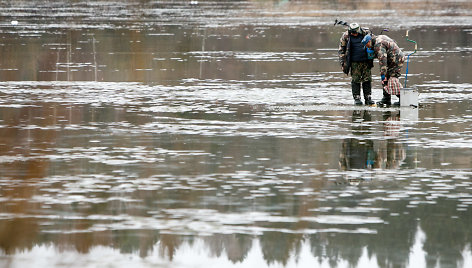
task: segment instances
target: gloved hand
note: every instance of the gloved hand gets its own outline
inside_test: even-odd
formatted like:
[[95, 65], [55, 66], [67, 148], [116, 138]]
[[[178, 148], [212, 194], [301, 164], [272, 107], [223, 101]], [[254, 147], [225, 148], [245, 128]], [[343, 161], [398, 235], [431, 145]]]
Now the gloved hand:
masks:
[[343, 74], [344, 72], [347, 76], [349, 73], [349, 68], [347, 68], [347, 67], [343, 62], [342, 67]]

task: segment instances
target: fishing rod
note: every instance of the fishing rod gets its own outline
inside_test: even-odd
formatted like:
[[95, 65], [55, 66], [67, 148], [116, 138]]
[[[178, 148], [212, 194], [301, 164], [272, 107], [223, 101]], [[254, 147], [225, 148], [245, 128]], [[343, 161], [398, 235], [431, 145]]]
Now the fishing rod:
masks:
[[[335, 19], [334, 26], [339, 25], [345, 26], [349, 26], [350, 23], [346, 22], [341, 20]], [[384, 28], [384, 30], [383, 28], [379, 34], [380, 36], [385, 30], [385, 32], [389, 32], [389, 29], [388, 28]]]
[[379, 34], [380, 36], [385, 30], [385, 32], [389, 32], [389, 29], [387, 28], [383, 29], [382, 30]]
[[334, 26], [339, 25], [348, 26], [349, 24], [349, 23], [336, 19], [335, 18]]
[[406, 68], [405, 79], [404, 88], [406, 88], [407, 84], [408, 70], [410, 55], [412, 55], [416, 53], [417, 51], [417, 42], [409, 39], [408, 36], [409, 36], [409, 32], [407, 29], [406, 34], [406, 40], [415, 44], [415, 47], [413, 52], [407, 55], [407, 63]]

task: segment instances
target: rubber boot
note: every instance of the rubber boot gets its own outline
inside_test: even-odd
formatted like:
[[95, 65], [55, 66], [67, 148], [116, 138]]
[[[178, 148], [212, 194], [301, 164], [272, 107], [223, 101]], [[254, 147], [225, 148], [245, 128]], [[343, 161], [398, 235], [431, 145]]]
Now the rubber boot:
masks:
[[382, 97], [381, 101], [377, 102], [378, 107], [379, 106], [382, 106], [387, 107], [391, 105], [391, 95], [384, 90], [383, 91], [383, 99]]
[[372, 101], [371, 92], [371, 81], [366, 81], [362, 83], [362, 88], [364, 97], [365, 105], [370, 106], [376, 104]]
[[393, 106], [398, 107], [400, 106], [400, 95], [396, 95], [398, 98], [398, 102], [393, 103]]
[[361, 88], [361, 84], [359, 83], [351, 82], [352, 92], [352, 93], [354, 100], [354, 104], [357, 105], [363, 105], [362, 101], [361, 100], [360, 92]]

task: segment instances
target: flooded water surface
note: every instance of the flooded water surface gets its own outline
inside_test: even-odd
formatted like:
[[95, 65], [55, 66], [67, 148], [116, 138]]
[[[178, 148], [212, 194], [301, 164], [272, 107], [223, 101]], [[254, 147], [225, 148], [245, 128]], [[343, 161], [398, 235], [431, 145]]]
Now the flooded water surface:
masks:
[[[394, 267], [472, 267], [472, 215], [472, 4], [466, 1], [104, 1], [7, 1], [0, 3], [0, 267]], [[358, 22], [378, 33], [383, 29], [409, 54], [414, 46], [405, 39], [405, 32], [420, 45], [418, 52], [410, 57], [407, 86], [418, 88], [420, 108], [378, 108], [353, 106], [349, 78], [341, 72], [337, 59], [337, 47], [344, 27], [333, 25], [335, 19]], [[382, 98], [377, 61], [373, 71], [373, 100]]]

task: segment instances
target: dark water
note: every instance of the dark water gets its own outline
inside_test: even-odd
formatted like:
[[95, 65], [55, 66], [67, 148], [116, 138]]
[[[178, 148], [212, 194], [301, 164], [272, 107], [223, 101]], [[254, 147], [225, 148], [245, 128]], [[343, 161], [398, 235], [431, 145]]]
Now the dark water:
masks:
[[[472, 263], [472, 135], [472, 4], [465, 1], [389, 1], [120, 1], [98, 2], [72, 1], [8, 1], [0, 3], [0, 266], [5, 267], [126, 267], [470, 267]], [[350, 78], [341, 73], [337, 61], [337, 45], [344, 28], [332, 25], [335, 18], [358, 22], [377, 32], [388, 26], [389, 33], [406, 52], [414, 48], [404, 37], [406, 29], [419, 44], [419, 51], [411, 57], [407, 84], [419, 88], [421, 109], [392, 109], [358, 108], [351, 105]], [[381, 99], [380, 82], [374, 85], [374, 100]], [[375, 81], [379, 80], [377, 62], [373, 70]]]

